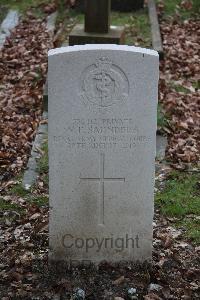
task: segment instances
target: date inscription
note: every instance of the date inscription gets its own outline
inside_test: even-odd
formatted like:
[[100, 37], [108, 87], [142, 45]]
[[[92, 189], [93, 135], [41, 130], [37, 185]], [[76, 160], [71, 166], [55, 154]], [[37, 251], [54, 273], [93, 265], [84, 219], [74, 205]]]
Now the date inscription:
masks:
[[59, 134], [53, 137], [55, 143], [65, 144], [68, 149], [77, 149], [81, 150], [94, 149], [100, 150], [107, 149], [132, 149], [138, 146], [137, 145], [146, 143], [149, 139], [147, 136], [140, 134], [138, 127], [134, 123], [133, 119], [128, 118], [126, 119], [116, 119], [74, 119], [64, 128], [65, 134], [59, 135]]

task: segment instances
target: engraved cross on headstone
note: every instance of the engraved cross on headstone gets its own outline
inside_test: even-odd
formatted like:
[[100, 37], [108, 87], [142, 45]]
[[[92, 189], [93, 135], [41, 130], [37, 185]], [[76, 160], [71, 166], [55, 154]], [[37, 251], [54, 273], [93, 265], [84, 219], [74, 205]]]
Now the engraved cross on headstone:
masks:
[[105, 172], [104, 174], [105, 168], [105, 155], [106, 154], [102, 153], [100, 155], [100, 175], [99, 177], [91, 178], [93, 177], [84, 178], [80, 178], [81, 180], [98, 181], [100, 185], [100, 217], [99, 224], [105, 225], [104, 224], [104, 206], [105, 191], [104, 184], [105, 182], [109, 182], [116, 181], [125, 182], [125, 178], [113, 178], [105, 177]]
[[85, 32], [92, 33], [108, 33], [110, 28], [110, 14], [111, 0], [85, 0]]

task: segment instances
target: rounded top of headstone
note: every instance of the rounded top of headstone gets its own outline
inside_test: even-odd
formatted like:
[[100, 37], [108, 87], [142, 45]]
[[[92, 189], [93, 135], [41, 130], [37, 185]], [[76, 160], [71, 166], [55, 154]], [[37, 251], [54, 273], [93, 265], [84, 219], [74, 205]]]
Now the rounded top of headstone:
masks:
[[49, 56], [51, 56], [65, 53], [72, 52], [84, 51], [97, 50], [104, 50], [119, 51], [123, 51], [136, 53], [140, 53], [145, 55], [149, 55], [158, 57], [159, 55], [157, 51], [150, 49], [143, 48], [139, 47], [125, 45], [105, 44], [87, 44], [85, 45], [79, 45], [63, 47], [53, 49], [49, 50], [48, 55]]

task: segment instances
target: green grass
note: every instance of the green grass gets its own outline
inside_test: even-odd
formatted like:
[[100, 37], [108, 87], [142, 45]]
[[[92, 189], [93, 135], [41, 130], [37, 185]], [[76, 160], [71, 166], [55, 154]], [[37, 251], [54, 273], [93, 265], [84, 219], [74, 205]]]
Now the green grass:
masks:
[[[174, 171], [166, 183], [165, 189], [161, 192], [157, 193], [155, 200], [156, 205], [160, 208], [162, 214], [168, 217], [177, 217], [177, 226], [184, 226], [186, 229], [186, 236], [190, 238], [195, 242], [200, 243], [200, 223], [195, 217], [200, 216], [200, 174], [192, 174], [182, 173]], [[191, 215], [195, 216], [191, 218]]]
[[[23, 187], [22, 182], [22, 175], [16, 177], [17, 183], [10, 188], [7, 193], [8, 195], [21, 197], [22, 198], [28, 203], [36, 205], [39, 207], [42, 206], [47, 206], [48, 204], [48, 196], [43, 194], [42, 195], [38, 194], [34, 186], [31, 190], [27, 190]], [[39, 159], [38, 164], [38, 170], [42, 175], [45, 184], [48, 186], [48, 145], [46, 141], [43, 145], [42, 150], [45, 154]], [[3, 205], [4, 203], [0, 201], [0, 209], [2, 208], [3, 210], [4, 206]], [[9, 203], [8, 204], [8, 210], [11, 210], [13, 206]], [[17, 203], [14, 208], [18, 208]]]
[[[200, 1], [198, 0], [192, 0], [192, 8], [191, 10], [185, 9], [179, 6], [181, 5], [182, 0], [165, 0], [164, 3], [164, 15], [167, 16], [174, 16], [177, 11], [181, 16], [184, 20], [185, 19], [189, 18], [195, 14], [196, 14], [200, 13]], [[157, 3], [159, 3], [159, 0], [157, 0]]]
[[[41, 206], [46, 206], [48, 203], [48, 197], [43, 195], [38, 195], [31, 192], [33, 191], [28, 191], [24, 189], [21, 183], [18, 183], [10, 189], [8, 193], [9, 195], [13, 195], [21, 197], [28, 203], [31, 203], [36, 205], [40, 207]], [[11, 204], [8, 204], [8, 210], [10, 208], [11, 210], [12, 206], [9, 206]], [[1, 203], [0, 201], [0, 208], [2, 208]], [[15, 205], [17, 209], [17, 207], [19, 206]]]
[[200, 80], [198, 80], [192, 84], [193, 86], [196, 90], [200, 90]]
[[7, 12], [7, 8], [6, 7], [1, 5], [1, 2], [0, 5], [0, 26], [2, 22], [5, 17]]
[[[5, 220], [9, 220], [11, 222], [16, 219], [17, 215], [15, 214], [17, 213], [19, 217], [20, 214], [22, 216], [25, 212], [25, 210], [21, 207], [15, 203], [11, 203], [10, 201], [7, 201], [2, 198], [0, 198], [0, 210], [1, 214], [0, 215], [0, 222], [4, 222]], [[6, 215], [4, 215], [4, 213], [9, 213]], [[12, 213], [12, 212], [16, 212], [16, 213]]]
[[42, 149], [43, 153], [44, 153], [38, 161], [37, 166], [37, 171], [42, 175], [42, 179], [47, 188], [49, 184], [49, 177], [48, 173], [49, 171], [48, 156], [48, 143], [47, 141], [43, 143]]
[[[169, 87], [172, 88], [177, 92], [187, 94], [191, 93], [191, 89], [190, 91], [189, 86], [188, 88], [176, 83], [176, 82], [171, 81], [169, 84]], [[193, 82], [192, 81], [192, 85], [195, 90], [199, 90], [200, 88], [200, 80], [198, 80]]]
[[39, 195], [30, 195], [27, 199], [28, 202], [31, 203], [32, 203], [38, 206], [39, 207], [43, 206], [47, 206], [48, 204], [48, 198], [47, 196]]
[[147, 8], [138, 11], [130, 13], [122, 13], [112, 12], [111, 17], [111, 21], [112, 25], [120, 26], [126, 26], [125, 34], [125, 40], [126, 44], [131, 45], [139, 44], [140, 46], [147, 47], [151, 47], [151, 34]]
[[[139, 44], [140, 46], [147, 47], [151, 47], [151, 32], [149, 22], [148, 13], [147, 9], [143, 9], [138, 11], [130, 13], [126, 13], [112, 12], [111, 15], [111, 25], [118, 26], [125, 26], [125, 44], [130, 45], [135, 45]], [[74, 10], [70, 10], [68, 14], [68, 18], [72, 18], [74, 19], [76, 23], [84, 23], [84, 15], [79, 13]], [[62, 21], [64, 14], [66, 18], [66, 13], [64, 11], [60, 11], [59, 17]]]
[[190, 93], [189, 89], [186, 88], [180, 85], [176, 85], [172, 83], [171, 82], [171, 87], [174, 88], [176, 92], [187, 94]]
[[78, 23], [84, 23], [84, 14], [80, 13], [73, 9], [70, 9], [68, 12], [68, 17], [75, 19], [75, 22]]
[[44, 152], [44, 156], [43, 154], [40, 159], [38, 161], [38, 166], [37, 168], [38, 172], [42, 174], [43, 173], [48, 173], [48, 144], [46, 141], [43, 145], [41, 150]]
[[49, 177], [48, 173], [47, 173], [43, 174], [43, 175], [42, 179], [46, 186], [50, 185], [49, 184]]
[[162, 107], [160, 103], [158, 103], [157, 112], [157, 125], [160, 130], [161, 130], [165, 127], [168, 127], [168, 120], [166, 116], [163, 112]]
[[38, 17], [42, 17], [43, 15], [40, 5], [47, 4], [51, 2], [50, 0], [0, 0], [0, 5], [2, 5], [8, 9], [14, 9], [18, 10], [21, 14], [24, 14], [28, 9], [32, 8], [34, 12]]
[[200, 244], [200, 220], [194, 220], [196, 219], [190, 220], [191, 219], [186, 219], [184, 220], [179, 222], [178, 221], [176, 225], [179, 227], [184, 227], [182, 228], [186, 229], [186, 233], [185, 236], [193, 241], [194, 243], [199, 244]]
[[13, 187], [9, 190], [9, 194], [10, 194], [13, 195], [11, 194], [17, 195], [21, 197], [24, 197], [28, 195], [29, 193], [30, 195], [30, 191], [25, 190], [21, 182], [18, 183], [12, 186]]
[[[36, 205], [40, 207], [41, 206], [46, 206], [48, 203], [48, 197], [45, 195], [38, 195], [34, 193], [33, 192], [34, 186], [32, 190], [28, 190], [24, 189], [24, 188], [21, 182], [19, 182], [11, 188], [8, 192], [8, 195], [11, 195], [20, 197], [24, 199], [27, 203], [31, 203]], [[0, 209], [1, 207], [1, 201], [0, 203]], [[9, 208], [9, 202], [8, 204], [8, 210]], [[17, 205], [16, 203], [16, 207], [18, 207]]]
[[21, 197], [28, 203], [31, 203], [36, 205], [40, 207], [41, 206], [46, 206], [48, 203], [48, 197], [46, 196], [40, 195], [36, 195], [31, 192], [33, 191], [28, 191], [24, 189], [21, 183], [19, 183], [11, 188], [9, 192], [10, 195], [13, 195]]
[[8, 201], [6, 201], [2, 198], [0, 198], [0, 207], [1, 211], [6, 212], [4, 211], [14, 210], [18, 212], [20, 212], [24, 210], [16, 204], [14, 203], [12, 203]]

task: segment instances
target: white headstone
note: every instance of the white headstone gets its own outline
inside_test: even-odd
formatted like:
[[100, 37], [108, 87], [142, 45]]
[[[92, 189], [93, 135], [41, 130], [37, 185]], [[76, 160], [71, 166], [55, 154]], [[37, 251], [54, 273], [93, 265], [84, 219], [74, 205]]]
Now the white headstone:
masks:
[[49, 50], [49, 139], [50, 195], [50, 251], [49, 256], [51, 260], [63, 260], [70, 263], [76, 261], [83, 262], [87, 260], [96, 263], [106, 260], [114, 262], [121, 261], [143, 261], [151, 259], [152, 238], [153, 200], [154, 174], [154, 163], [156, 143], [156, 136], [158, 73], [159, 59], [156, 51], [128, 46], [106, 45], [86, 45]]

